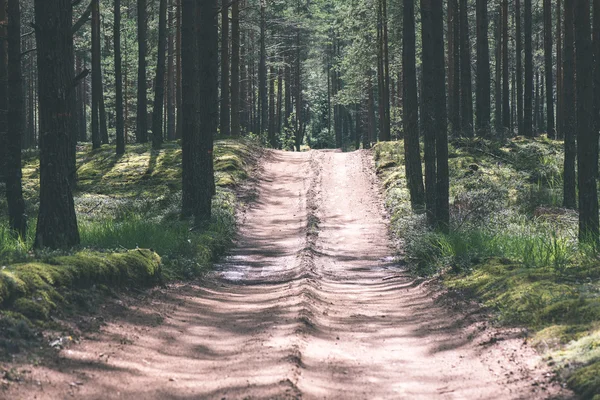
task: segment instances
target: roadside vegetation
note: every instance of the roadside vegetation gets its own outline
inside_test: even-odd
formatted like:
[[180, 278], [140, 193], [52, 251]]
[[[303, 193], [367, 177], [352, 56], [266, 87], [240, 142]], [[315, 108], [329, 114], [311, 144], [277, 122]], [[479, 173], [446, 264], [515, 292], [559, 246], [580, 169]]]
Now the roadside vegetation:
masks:
[[597, 247], [578, 242], [578, 217], [576, 211], [562, 208], [562, 172], [563, 158], [562, 143], [543, 138], [537, 139], [516, 138], [499, 143], [482, 139], [453, 141], [450, 146], [449, 163], [450, 168], [451, 228], [448, 234], [428, 230], [424, 214], [411, 210], [409, 194], [404, 179], [404, 149], [402, 141], [381, 143], [375, 146], [374, 153], [377, 169], [385, 188], [386, 203], [391, 212], [393, 233], [401, 243], [400, 247], [412, 273], [421, 276], [437, 276], [449, 288], [468, 294], [494, 313], [499, 323], [527, 327], [530, 333], [529, 342], [545, 355], [547, 361], [570, 386], [585, 398], [599, 398], [600, 388], [600, 260]]
[[[250, 142], [244, 141], [221, 140], [215, 143], [215, 175], [218, 194], [214, 197], [212, 219], [201, 226], [195, 226], [192, 221], [180, 219], [181, 191], [181, 147], [176, 143], [166, 143], [161, 150], [151, 150], [149, 145], [130, 145], [124, 155], [116, 156], [112, 147], [106, 146], [94, 151], [87, 145], [79, 147], [77, 155], [78, 186], [74, 196], [82, 245], [68, 251], [33, 250], [39, 188], [39, 161], [33, 153], [24, 158], [23, 182], [28, 218], [28, 232], [25, 240], [17, 240], [8, 227], [7, 220], [0, 220], [0, 292], [0, 337], [4, 337], [1, 347], [10, 348], [16, 327], [46, 321], [52, 312], [68, 307], [74, 298], [72, 290], [93, 290], [110, 287], [143, 287], [180, 279], [191, 279], [203, 273], [230, 246], [236, 227], [235, 215], [237, 199], [233, 189], [248, 177], [259, 149]], [[0, 209], [5, 209], [4, 196], [0, 192]], [[80, 291], [75, 297], [84, 298]]]

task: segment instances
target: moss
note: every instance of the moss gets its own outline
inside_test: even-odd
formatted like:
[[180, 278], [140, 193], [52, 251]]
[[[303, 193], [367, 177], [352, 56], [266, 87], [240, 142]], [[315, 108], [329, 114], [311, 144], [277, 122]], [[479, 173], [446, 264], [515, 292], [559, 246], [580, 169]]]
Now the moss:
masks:
[[138, 249], [122, 253], [103, 253], [84, 251], [68, 256], [51, 257], [45, 262], [33, 262], [17, 264], [5, 268], [0, 274], [0, 292], [2, 296], [1, 304], [5, 307], [11, 307], [22, 314], [33, 319], [46, 319], [51, 311], [64, 301], [62, 292], [71, 289], [83, 289], [99, 284], [145, 286], [155, 284], [161, 280], [161, 259], [157, 254], [149, 250]]
[[590, 365], [577, 370], [568, 380], [569, 387], [581, 395], [583, 399], [591, 399], [595, 400], [600, 399], [600, 360]]
[[15, 301], [13, 306], [16, 311], [31, 319], [38, 320], [44, 320], [48, 318], [50, 310], [42, 301], [38, 301], [26, 298], [20, 298]]

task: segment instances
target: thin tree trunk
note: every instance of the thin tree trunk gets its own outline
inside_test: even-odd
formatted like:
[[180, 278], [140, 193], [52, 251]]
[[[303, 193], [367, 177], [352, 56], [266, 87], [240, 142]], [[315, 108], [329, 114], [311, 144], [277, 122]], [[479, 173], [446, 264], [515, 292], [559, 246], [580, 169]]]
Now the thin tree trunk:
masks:
[[390, 83], [389, 60], [388, 26], [387, 5], [387, 0], [382, 0], [382, 33], [383, 55], [383, 70], [384, 76], [383, 87], [384, 113], [383, 140], [387, 141], [391, 140], [390, 94]]
[[165, 60], [167, 40], [167, 0], [160, 0], [159, 7], [159, 21], [158, 44], [157, 65], [155, 83], [155, 94], [153, 106], [152, 123], [152, 145], [153, 149], [159, 149], [163, 142], [163, 108], [165, 92], [165, 79], [166, 65]]
[[146, 62], [147, 50], [147, 7], [146, 0], [137, 0], [138, 14], [138, 85], [136, 131], [136, 138], [138, 143], [146, 143], [148, 140], [148, 123], [147, 100]]
[[220, 130], [221, 135], [228, 136], [231, 134], [230, 116], [231, 111], [230, 106], [230, 91], [229, 80], [230, 76], [229, 49], [229, 0], [221, 0], [221, 81], [220, 79], [221, 85]]
[[502, 6], [503, 10], [503, 36], [502, 53], [503, 97], [502, 102], [503, 100], [503, 126], [506, 132], [510, 129], [510, 99], [509, 76], [509, 69], [508, 46], [509, 42], [508, 29], [508, 0], [503, 0]]
[[563, 127], [563, 98], [562, 93], [563, 87], [562, 83], [563, 79], [562, 66], [562, 35], [561, 0], [557, 0], [556, 12], [557, 16], [557, 51], [557, 101], [556, 124], [556, 139], [564, 139], [562, 127]]
[[259, 72], [259, 107], [260, 111], [258, 127], [259, 135], [262, 135], [267, 128], [268, 108], [267, 81], [266, 54], [266, 31], [265, 0], [261, 0], [260, 13], [260, 49]]
[[[71, 154], [75, 146], [71, 134], [75, 103], [73, 37], [71, 30], [72, 26], [72, 9], [70, 0], [35, 0], [35, 11], [39, 88], [40, 132], [44, 132], [40, 138], [40, 200], [35, 243], [35, 248], [66, 248], [79, 244], [79, 236], [72, 192], [70, 175], [72, 171], [70, 163]], [[50, 64], [47, 60], [54, 60]]]
[[167, 117], [166, 132], [166, 136], [168, 140], [174, 140], [175, 138], [176, 127], [175, 88], [175, 71], [174, 36], [173, 27], [174, 29], [173, 18], [173, 0], [169, 0], [169, 8], [167, 22], [168, 20], [167, 63], [167, 96], [166, 113]]
[[524, 108], [523, 135], [529, 137], [533, 137], [533, 85], [534, 81], [533, 70], [532, 34], [532, 5], [531, 0], [524, 0], [524, 34], [525, 70], [525, 75]]
[[461, 108], [461, 126], [462, 134], [466, 137], [473, 137], [473, 104], [472, 93], [471, 70], [471, 57], [469, 33], [469, 28], [467, 4], [467, 0], [459, 0], [460, 43], [460, 66]]
[[495, 68], [494, 97], [495, 101], [494, 120], [494, 125], [497, 136], [501, 133], [502, 129], [502, 8], [499, 4], [497, 16], [495, 20]]
[[121, 12], [120, 8], [121, 0], [114, 0], [114, 52], [115, 74], [115, 82], [116, 96], [115, 100], [116, 114], [116, 119], [115, 123], [116, 129], [116, 154], [119, 155], [124, 154], [125, 150], [124, 122], [123, 99], [122, 67], [121, 54], [121, 34], [120, 29]]
[[476, 0], [477, 38], [477, 59], [476, 102], [476, 118], [477, 134], [480, 136], [487, 136], [490, 128], [490, 115], [491, 111], [490, 92], [490, 62], [488, 36], [488, 23], [487, 0]]
[[100, 106], [101, 81], [100, 46], [100, 39], [99, 20], [100, 16], [99, 9], [99, 0], [92, 0], [92, 21], [91, 25], [92, 57], [92, 148], [95, 149], [100, 148], [102, 140], [100, 128], [99, 112]]
[[574, 66], [575, 62], [574, 23], [574, 2], [567, 0], [564, 4], [564, 48], [563, 71], [563, 88], [562, 92], [563, 98], [563, 122], [562, 131], [564, 135], [564, 147], [565, 147], [563, 188], [564, 198], [563, 206], [574, 210], [577, 206], [576, 191], [576, 179], [575, 166], [577, 149], [576, 140], [576, 128], [577, 122], [575, 104], [575, 73]]
[[176, 110], [177, 114], [176, 119], [176, 128], [175, 137], [178, 139], [182, 138], [182, 119], [183, 121], [182, 112], [182, 59], [181, 55], [182, 51], [182, 39], [181, 35], [182, 29], [182, 7], [181, 0], [176, 0], [176, 29], [175, 37], [176, 41], [175, 45], [176, 77]]
[[274, 83], [275, 75], [275, 71], [273, 66], [271, 64], [268, 78], [269, 94], [269, 115], [268, 134], [268, 138], [271, 148], [276, 148], [277, 144], [275, 134], [275, 81]]
[[517, 131], [519, 135], [523, 134], [523, 78], [522, 55], [522, 51], [521, 14], [521, 0], [515, 0], [515, 11], [516, 19], [515, 24], [516, 34], [516, 83], [517, 101], [516, 99], [517, 107]]
[[231, 135], [235, 137], [240, 136], [240, 25], [239, 4], [239, 0], [232, 2], [232, 29], [231, 42], [232, 46], [231, 57]]
[[554, 92], [553, 69], [553, 56], [552, 19], [552, 4], [551, 0], [544, 0], [544, 45], [545, 63], [546, 103], [546, 130], [549, 138], [556, 138], [556, 134], [554, 122]]

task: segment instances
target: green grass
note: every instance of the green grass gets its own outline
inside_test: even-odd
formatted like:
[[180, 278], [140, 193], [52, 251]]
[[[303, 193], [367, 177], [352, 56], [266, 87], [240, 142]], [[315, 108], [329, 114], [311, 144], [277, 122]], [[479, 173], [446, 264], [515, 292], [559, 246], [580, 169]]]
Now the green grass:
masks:
[[[160, 151], [151, 150], [149, 145], [129, 145], [124, 156], [116, 157], [113, 147], [105, 146], [93, 152], [87, 144], [77, 149], [78, 186], [74, 195], [81, 239], [81, 247], [65, 253], [32, 250], [38, 204], [39, 178], [39, 163], [35, 154], [29, 153], [24, 156], [23, 184], [29, 218], [28, 234], [24, 240], [16, 240], [8, 228], [4, 214], [0, 220], [0, 305], [4, 310], [0, 317], [0, 336], [2, 336], [2, 321], [14, 320], [7, 332], [19, 324], [11, 309], [34, 320], [45, 320], [61, 303], [61, 307], [69, 306], [63, 295], [72, 288], [91, 288], [98, 284], [145, 286], [161, 281], [192, 278], [204, 272], [230, 246], [236, 227], [235, 215], [237, 199], [232, 189], [247, 178], [260, 150], [250, 142], [224, 140], [215, 142], [215, 170], [217, 185], [217, 194], [213, 201], [212, 219], [201, 226], [194, 226], [192, 221], [180, 219], [181, 189], [181, 147], [176, 143], [166, 143]], [[155, 266], [143, 274], [136, 254], [144, 254]], [[0, 186], [0, 206], [4, 205], [4, 194]]]
[[577, 215], [574, 211], [562, 209], [562, 171], [563, 155], [561, 143], [545, 139], [527, 140], [518, 138], [499, 143], [479, 139], [454, 141], [450, 146], [451, 208], [451, 230], [447, 235], [427, 229], [423, 215], [411, 209], [404, 177], [403, 142], [380, 143], [373, 149], [377, 170], [384, 184], [386, 204], [391, 211], [393, 233], [400, 239], [401, 249], [411, 271], [417, 275], [439, 276], [448, 287], [465, 292], [494, 312], [499, 323], [526, 326], [532, 331], [531, 343], [539, 349], [569, 385], [586, 399], [600, 393], [600, 381], [597, 377], [600, 363], [600, 259], [596, 248], [577, 241]]

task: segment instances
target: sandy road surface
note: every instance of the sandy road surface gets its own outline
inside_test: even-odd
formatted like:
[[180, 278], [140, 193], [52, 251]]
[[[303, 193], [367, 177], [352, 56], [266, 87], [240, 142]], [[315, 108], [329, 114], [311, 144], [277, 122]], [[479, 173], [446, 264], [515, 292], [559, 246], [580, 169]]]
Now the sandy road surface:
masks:
[[557, 385], [549, 384], [544, 371], [534, 368], [540, 361], [517, 334], [486, 329], [485, 324], [432, 300], [436, 290], [408, 279], [394, 263], [382, 207], [368, 152], [345, 153], [312, 151], [307, 153], [269, 152], [258, 187], [258, 199], [246, 213], [237, 247], [212, 275], [199, 284], [179, 285], [156, 291], [144, 300], [127, 306], [110, 323], [78, 344], [62, 351], [56, 362], [32, 368], [26, 382], [0, 394], [11, 398], [152, 399], [526, 399], [568, 397]]

